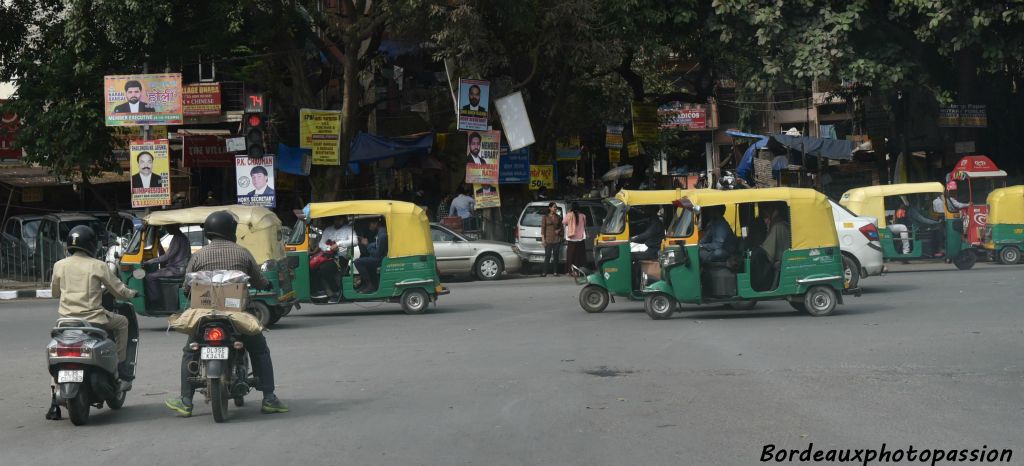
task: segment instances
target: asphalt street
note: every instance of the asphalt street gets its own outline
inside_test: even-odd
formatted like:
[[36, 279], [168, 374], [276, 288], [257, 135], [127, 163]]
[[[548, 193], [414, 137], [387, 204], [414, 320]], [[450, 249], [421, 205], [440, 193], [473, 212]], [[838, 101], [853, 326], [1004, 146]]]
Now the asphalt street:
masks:
[[90, 426], [75, 427], [68, 421], [44, 421], [50, 393], [44, 350], [57, 311], [53, 300], [23, 300], [0, 303], [0, 407], [0, 463], [14, 465], [93, 464], [174, 465], [212, 463], [260, 465], [354, 464], [363, 465], [527, 465], [624, 465], [757, 464], [766, 443], [782, 448], [880, 448], [1012, 448], [1014, 464], [1024, 464], [1024, 267], [981, 264], [966, 273], [944, 264], [893, 266], [891, 274], [863, 279], [864, 296], [848, 298], [834, 316], [814, 317], [794, 312], [786, 302], [761, 303], [754, 312], [737, 312], [714, 306], [692, 308], [668, 321], [649, 320], [641, 303], [618, 301], [602, 314], [585, 314], [577, 304], [578, 287], [568, 278], [515, 278], [494, 282], [456, 282], [431, 314], [407, 317], [395, 304], [306, 306], [283, 319], [267, 336], [275, 361], [279, 396], [291, 406], [290, 414], [260, 415], [255, 391], [244, 408], [231, 408], [229, 424], [214, 424], [208, 405], [198, 404], [193, 418], [179, 418], [163, 406], [164, 399], [177, 393], [178, 362], [185, 335], [167, 332], [164, 319], [142, 318], [140, 374], [122, 411], [94, 410]]

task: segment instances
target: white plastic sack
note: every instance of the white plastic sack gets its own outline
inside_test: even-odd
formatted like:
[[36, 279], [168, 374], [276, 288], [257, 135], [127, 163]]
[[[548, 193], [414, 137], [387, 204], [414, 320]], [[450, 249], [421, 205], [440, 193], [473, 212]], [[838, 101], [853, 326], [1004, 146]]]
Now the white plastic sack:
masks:
[[637, 253], [644, 252], [648, 249], [646, 245], [641, 243], [637, 243], [631, 242], [630, 245], [630, 249], [631, 253]]
[[218, 270], [214, 271], [205, 271], [195, 272], [187, 274], [185, 281], [186, 285], [190, 286], [194, 283], [203, 284], [245, 283], [249, 281], [249, 276], [241, 271], [229, 270]]

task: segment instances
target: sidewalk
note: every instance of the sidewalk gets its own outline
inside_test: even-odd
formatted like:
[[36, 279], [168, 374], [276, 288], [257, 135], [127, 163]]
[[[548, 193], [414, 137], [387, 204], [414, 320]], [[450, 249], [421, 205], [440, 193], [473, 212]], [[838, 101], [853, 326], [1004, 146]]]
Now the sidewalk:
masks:
[[0, 300], [10, 300], [18, 298], [52, 298], [52, 293], [47, 284], [43, 283], [37, 283], [21, 282], [5, 279], [0, 279]]

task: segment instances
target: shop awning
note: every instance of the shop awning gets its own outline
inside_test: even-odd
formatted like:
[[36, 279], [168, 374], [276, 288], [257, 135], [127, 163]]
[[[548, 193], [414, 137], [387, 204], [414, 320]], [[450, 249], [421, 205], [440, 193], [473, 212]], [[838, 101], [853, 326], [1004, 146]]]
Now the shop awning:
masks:
[[853, 142], [848, 140], [831, 139], [803, 136], [790, 136], [782, 134], [776, 134], [771, 136], [776, 141], [794, 151], [800, 152], [804, 152], [808, 155], [816, 157], [822, 157], [835, 160], [847, 160], [851, 159], [854, 148]]
[[350, 163], [363, 163], [396, 157], [419, 156], [424, 157], [430, 154], [433, 146], [434, 138], [434, 133], [422, 133], [406, 136], [393, 138], [377, 136], [359, 132], [351, 144]]

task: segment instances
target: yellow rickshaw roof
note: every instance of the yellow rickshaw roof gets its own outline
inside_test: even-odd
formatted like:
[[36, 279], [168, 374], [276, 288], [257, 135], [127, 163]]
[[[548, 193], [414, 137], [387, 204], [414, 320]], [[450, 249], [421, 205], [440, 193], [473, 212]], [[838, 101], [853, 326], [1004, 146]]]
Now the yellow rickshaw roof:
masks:
[[989, 195], [987, 200], [988, 210], [987, 224], [1024, 224], [1024, 185], [994, 189]]
[[428, 218], [423, 209], [412, 203], [393, 200], [361, 200], [357, 201], [340, 201], [309, 204], [305, 210], [309, 219], [347, 215], [380, 215], [385, 218], [388, 241], [388, 256], [393, 258], [420, 255], [433, 255], [434, 251]]
[[674, 189], [672, 190], [621, 190], [614, 197], [629, 206], [658, 205], [670, 204], [682, 197], [684, 191], [680, 189]]
[[151, 212], [142, 219], [145, 223], [152, 226], [202, 224], [208, 216], [214, 212], [227, 210], [237, 218], [236, 240], [238, 244], [251, 252], [259, 264], [269, 259], [280, 260], [284, 257], [283, 245], [278, 235], [280, 231], [281, 222], [274, 212], [264, 207], [252, 206], [229, 205], [201, 207]]
[[907, 183], [871, 186], [851, 189], [845, 192], [838, 203], [856, 214], [877, 218], [879, 228], [887, 227], [884, 202], [884, 197], [912, 194], [925, 194], [929, 193], [942, 194], [944, 190], [943, 184], [936, 182], [926, 182], [922, 183]]
[[690, 191], [683, 194], [695, 205], [700, 206], [731, 205], [745, 203], [783, 201], [790, 206], [790, 224], [793, 249], [805, 249], [823, 247], [834, 247], [839, 245], [831, 206], [827, 197], [816, 190], [804, 188], [781, 188], [772, 188], [729, 190], [702, 190]]

